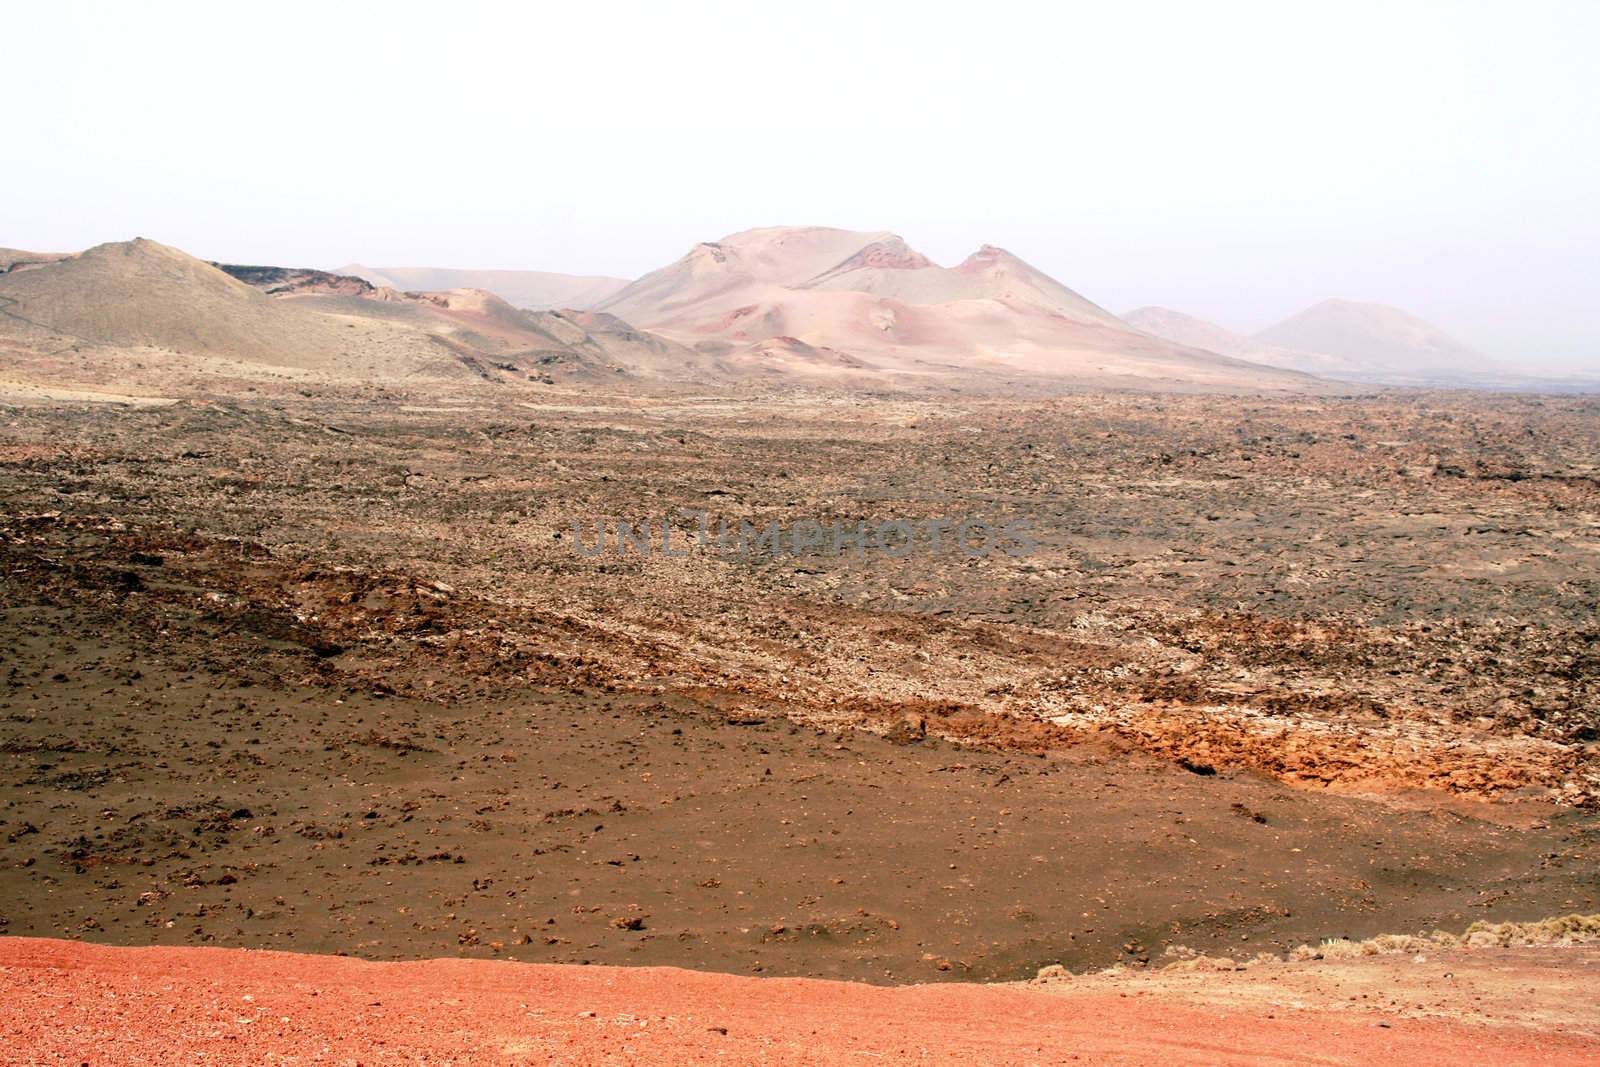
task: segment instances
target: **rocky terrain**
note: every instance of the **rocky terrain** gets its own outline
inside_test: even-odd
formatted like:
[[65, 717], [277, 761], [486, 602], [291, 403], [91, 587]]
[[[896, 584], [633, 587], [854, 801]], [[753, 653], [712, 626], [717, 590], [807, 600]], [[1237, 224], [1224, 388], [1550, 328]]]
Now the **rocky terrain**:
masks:
[[[1103, 397], [1037, 402], [613, 396], [551, 391], [543, 402], [487, 407], [461, 395], [186, 401], [145, 409], [51, 403], [8, 408], [0, 457], [0, 604], [10, 641], [0, 666], [0, 919], [6, 932], [138, 944], [257, 946], [399, 958], [456, 954], [555, 962], [645, 963], [882, 981], [1022, 978], [1051, 963], [1079, 970], [1158, 959], [1167, 946], [1285, 951], [1304, 941], [1596, 910], [1596, 449], [1593, 401], [1449, 396], [1299, 400]], [[683, 507], [739, 522], [979, 515], [1031, 521], [1036, 552], [979, 559], [925, 545], [911, 556], [578, 554], [573, 524], [676, 514]]]
[[[1105, 1017], [1199, 1056], [1261, 1056], [1291, 1033], [1342, 1043], [1342, 1062], [1493, 1046], [1508, 1063], [1592, 1052], [1585, 948], [1499, 945], [1516, 988], [1474, 962], [1408, 972], [1396, 960], [1365, 962], [1314, 948], [1413, 944], [1412, 957], [1466, 950], [1426, 932], [1594, 913], [1600, 896], [1600, 401], [1583, 397], [1375, 391], [1299, 378], [1156, 342], [994, 248], [955, 268], [937, 267], [888, 235], [766, 230], [700, 249], [596, 310], [527, 310], [477, 287], [439, 292], [306, 269], [207, 263], [145, 240], [56, 256], [6, 253], [0, 275], [0, 973], [16, 1047], [43, 1062], [83, 1021], [46, 1025], [44, 1006], [156, 982], [213, 1020], [175, 1034], [147, 1026], [171, 1001], [150, 999], [102, 1048], [123, 1063], [154, 1047], [256, 1049], [221, 1006], [259, 995], [263, 981], [287, 991], [259, 1050], [359, 1044], [381, 1061], [378, 1031], [332, 1027], [351, 997], [414, 1004], [439, 983], [481, 983], [483, 998], [456, 1005], [485, 1022], [476, 1059], [857, 1055], [1036, 1059], [1048, 1034], [1111, 1063]], [[679, 972], [596, 973], [609, 1007], [566, 970], [360, 971], [321, 956], [687, 969], [857, 984], [796, 987], [796, 1016], [773, 1014], [783, 989]], [[500, 1014], [547, 980], [562, 1018], [653, 1018], [653, 1040], [608, 1042], [593, 1026], [530, 1038]], [[312, 956], [210, 957], [235, 976], [188, 986], [182, 952], [273, 948]], [[853, 1021], [801, 1050], [787, 1029], [838, 1001]], [[834, 311], [896, 309], [872, 345]], [[947, 1014], [918, 1038], [892, 1022], [911, 1005]], [[1192, 1035], [1225, 1014], [1251, 1021], [1202, 1049]], [[971, 1019], [1011, 1019], [1006, 1038], [973, 1045]], [[64, 942], [164, 947], [154, 955], [99, 954]], [[985, 338], [1020, 338], [1021, 359], [994, 363]], [[422, 1029], [408, 1040], [446, 1056], [457, 1038]], [[1533, 988], [1544, 1006], [1524, 1025], [1507, 1020]], [[1471, 966], [1484, 974], [1469, 1005], [1456, 982]], [[878, 994], [863, 984], [959, 986]]]

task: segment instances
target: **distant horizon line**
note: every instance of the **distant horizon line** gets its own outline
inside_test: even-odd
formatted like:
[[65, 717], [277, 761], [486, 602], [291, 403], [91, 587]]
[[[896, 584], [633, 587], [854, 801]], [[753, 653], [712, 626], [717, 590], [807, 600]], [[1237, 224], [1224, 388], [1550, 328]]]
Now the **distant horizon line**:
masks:
[[[76, 256], [97, 247], [147, 240], [164, 245], [206, 262], [238, 266], [317, 270], [349, 277], [348, 268], [359, 268], [381, 274], [387, 271], [434, 271], [464, 274], [541, 275], [602, 283], [632, 284], [661, 267], [652, 268], [637, 275], [578, 273], [540, 267], [508, 267], [417, 265], [376, 265], [354, 258], [328, 267], [284, 262], [250, 262], [236, 258], [199, 256], [178, 245], [140, 234], [129, 238], [98, 242], [73, 252], [45, 252], [5, 244], [0, 247], [36, 255]], [[1137, 311], [1153, 309], [1180, 315], [1249, 339], [1305, 312], [1331, 302], [1396, 311], [1435, 328], [1455, 339], [1458, 330], [1441, 326], [1400, 305], [1382, 300], [1361, 300], [1329, 294], [1270, 318], [1263, 327], [1229, 325], [1228, 318], [1164, 303], [1146, 302], [1119, 311], [1089, 296], [1083, 297], [1122, 321]], [[660, 265], [664, 267], [705, 246], [719, 245], [739, 235], [769, 231], [826, 231], [867, 236], [884, 235], [903, 242], [913, 253], [917, 250], [900, 234], [890, 229], [860, 230], [839, 226], [809, 224], [796, 226], [778, 225], [744, 227], [716, 239], [692, 242], [681, 255]], [[1541, 369], [1526, 376], [1562, 380], [1600, 377], [1600, 357], [1543, 357]], [[1006, 248], [983, 241], [962, 263], [987, 250], [1000, 251], [1076, 292], [1082, 292]], [[1494, 362], [1524, 361], [1523, 357], [1487, 352], [1475, 345], [1466, 345]], [[955, 270], [924, 256], [933, 268]]]

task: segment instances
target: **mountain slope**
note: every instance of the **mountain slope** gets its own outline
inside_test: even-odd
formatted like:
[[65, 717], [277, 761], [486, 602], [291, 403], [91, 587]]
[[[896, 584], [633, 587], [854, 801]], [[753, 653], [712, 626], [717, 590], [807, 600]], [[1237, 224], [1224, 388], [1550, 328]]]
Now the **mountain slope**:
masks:
[[142, 238], [96, 246], [82, 253], [0, 274], [0, 329], [19, 337], [58, 336], [106, 345], [165, 349], [186, 354], [298, 367], [313, 367], [336, 364], [352, 345], [335, 324], [284, 305], [214, 267], [167, 246]]
[[806, 283], [803, 288], [856, 291], [916, 304], [938, 304], [964, 300], [993, 300], [1021, 310], [1027, 309], [1052, 313], [1083, 322], [1092, 322], [1121, 327], [1116, 317], [1002, 249], [984, 245], [955, 268], [943, 268], [908, 250], [897, 252], [905, 245], [897, 238], [891, 243], [876, 243]]
[[1316, 388], [1306, 377], [1175, 344], [1141, 333], [1007, 252], [986, 246], [953, 268], [939, 267], [889, 233], [783, 228], [751, 231], [697, 247], [680, 260], [631, 284], [594, 312], [530, 311], [478, 287], [408, 292], [347, 275], [309, 269], [209, 264], [147, 239], [110, 244], [60, 258], [6, 254], [14, 268], [0, 274], [0, 338], [70, 368], [76, 382], [124, 381], [130, 368], [159, 366], [168, 380], [329, 378], [382, 384], [417, 377], [468, 379], [494, 383], [617, 382], [620, 377], [723, 385], [799, 383], [819, 388], [1044, 388], [1046, 379], [1081, 387], [1250, 390]]
[[58, 253], [40, 253], [8, 248], [0, 248], [0, 274], [31, 269], [35, 267], [68, 258], [68, 254]]
[[1389, 380], [1426, 382], [1462, 378], [1501, 370], [1490, 358], [1466, 346], [1430, 324], [1403, 311], [1385, 305], [1330, 299], [1315, 305], [1259, 333], [1252, 338], [1261, 345], [1296, 352], [1313, 353], [1336, 361], [1327, 369]]
[[[1303, 388], [1306, 380], [1282, 371], [1178, 346], [1130, 328], [1115, 316], [1004, 250], [985, 245], [954, 268], [939, 267], [891, 233], [847, 231], [822, 227], [779, 227], [746, 231], [696, 246], [678, 261], [641, 278], [598, 306], [642, 326], [711, 352], [737, 353], [783, 337], [813, 349], [842, 352], [887, 376], [990, 375], [997, 372], [1095, 381], [1261, 388]], [[803, 351], [785, 343], [782, 352]]]
[[1122, 316], [1125, 322], [1153, 336], [1226, 355], [1334, 379], [1386, 385], [1505, 387], [1516, 388], [1537, 385], [1537, 380], [1520, 376], [1420, 319], [1393, 307], [1328, 299], [1254, 335], [1241, 335], [1202, 319], [1162, 307], [1141, 307]]
[[11, 351], [36, 353], [82, 381], [127, 383], [137, 370], [193, 382], [226, 378], [320, 378], [381, 383], [416, 377], [504, 382], [614, 379], [619, 375], [691, 378], [710, 358], [605, 316], [592, 329], [551, 313], [521, 310], [485, 290], [458, 289], [434, 293], [402, 293], [353, 277], [306, 269], [209, 264], [155, 241], [137, 240], [99, 245], [80, 254], [53, 258], [8, 253], [16, 268], [0, 273], [0, 337]]
[[697, 246], [678, 262], [646, 275], [599, 305], [639, 322], [699, 319], [735, 308], [752, 299], [784, 300], [803, 307], [809, 302], [800, 292], [849, 292], [921, 306], [967, 300], [989, 300], [1120, 329], [1118, 318], [1003, 250], [985, 245], [953, 269], [938, 266], [891, 233], [846, 231], [822, 227], [779, 227], [746, 231]]
[[1170, 309], [1154, 306], [1144, 306], [1122, 315], [1123, 321], [1148, 334], [1179, 344], [1201, 348], [1224, 355], [1247, 359], [1259, 359], [1264, 362], [1274, 362], [1262, 357], [1264, 346], [1247, 336], [1235, 333], [1206, 320]]
[[466, 270], [435, 268], [416, 268], [368, 267], [361, 264], [349, 264], [334, 273], [365, 279], [374, 286], [391, 288], [401, 291], [440, 291], [471, 288], [488, 291], [518, 307], [539, 310], [559, 307], [586, 309], [615, 294], [628, 284], [626, 279], [519, 270]]

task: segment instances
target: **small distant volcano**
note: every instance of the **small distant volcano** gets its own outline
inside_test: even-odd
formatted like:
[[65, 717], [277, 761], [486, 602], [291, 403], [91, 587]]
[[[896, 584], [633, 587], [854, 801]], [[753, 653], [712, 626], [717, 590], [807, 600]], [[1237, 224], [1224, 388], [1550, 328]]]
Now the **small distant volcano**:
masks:
[[1509, 369], [1449, 336], [1444, 331], [1402, 310], [1378, 304], [1332, 299], [1323, 301], [1255, 335], [1238, 334], [1194, 316], [1160, 307], [1142, 307], [1124, 315], [1125, 322], [1158, 338], [1227, 355], [1338, 379], [1397, 385], [1446, 385], [1483, 384], [1516, 378]]

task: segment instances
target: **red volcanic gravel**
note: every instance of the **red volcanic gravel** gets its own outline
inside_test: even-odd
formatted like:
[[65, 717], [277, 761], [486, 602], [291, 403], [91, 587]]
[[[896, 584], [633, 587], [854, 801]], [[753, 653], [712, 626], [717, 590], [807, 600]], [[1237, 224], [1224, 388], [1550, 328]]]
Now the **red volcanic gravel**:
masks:
[[1600, 1062], [1600, 1049], [1580, 1039], [1525, 1031], [1312, 1010], [1272, 1017], [1181, 1006], [1151, 996], [1036, 992], [1025, 988], [961, 985], [886, 988], [831, 981], [751, 978], [660, 968], [580, 967], [453, 959], [382, 964], [338, 957], [202, 948], [116, 948], [32, 938], [2, 938], [0, 942], [0, 1061], [25, 1064], [270, 1063], [657, 1063], [798, 1064], [888, 1062], [1183, 1064], [1532, 1064]]

